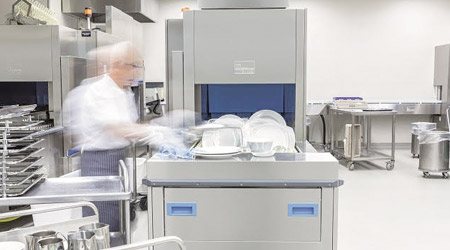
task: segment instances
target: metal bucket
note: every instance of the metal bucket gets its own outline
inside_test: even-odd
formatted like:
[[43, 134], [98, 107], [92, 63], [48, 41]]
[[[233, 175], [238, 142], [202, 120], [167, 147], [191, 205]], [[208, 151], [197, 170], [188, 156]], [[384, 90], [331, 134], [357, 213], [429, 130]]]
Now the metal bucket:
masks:
[[69, 233], [68, 238], [68, 250], [97, 250], [95, 239], [95, 235], [93, 232], [87, 231], [80, 231], [82, 232], [77, 232]]
[[[449, 172], [449, 140], [443, 140], [438, 142], [432, 143], [424, 143], [420, 144], [420, 151], [419, 170], [426, 172]], [[441, 134], [448, 134], [448, 132], [428, 131], [423, 133], [425, 133], [439, 136]]]
[[91, 224], [85, 225], [80, 227], [79, 230], [82, 231], [86, 231], [93, 232], [95, 235], [95, 241], [97, 249], [98, 250], [110, 248], [110, 236], [109, 225], [101, 223], [93, 223]]

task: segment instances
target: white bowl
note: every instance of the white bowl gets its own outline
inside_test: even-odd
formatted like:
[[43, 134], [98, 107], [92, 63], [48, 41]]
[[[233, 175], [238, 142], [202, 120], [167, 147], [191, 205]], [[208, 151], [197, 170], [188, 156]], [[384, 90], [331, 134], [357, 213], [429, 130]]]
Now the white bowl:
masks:
[[273, 141], [272, 139], [264, 138], [254, 138], [256, 139], [251, 139], [247, 141], [247, 144], [253, 154], [259, 154], [264, 153], [271, 152], [272, 148]]

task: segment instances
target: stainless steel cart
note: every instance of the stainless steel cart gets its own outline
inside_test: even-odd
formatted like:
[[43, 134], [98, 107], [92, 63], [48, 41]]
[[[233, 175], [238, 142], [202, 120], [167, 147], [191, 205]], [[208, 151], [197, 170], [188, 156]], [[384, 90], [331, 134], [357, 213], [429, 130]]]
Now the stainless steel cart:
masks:
[[3, 213], [0, 214], [0, 219], [4, 219], [18, 217], [22, 216], [33, 215], [70, 209], [85, 207], [89, 207], [94, 211], [94, 215], [77, 219], [56, 223], [51, 223], [47, 225], [29, 227], [16, 229], [4, 232], [0, 232], [0, 241], [16, 241], [25, 243], [25, 235], [40, 231], [50, 230], [50, 229], [65, 235], [71, 231], [77, 231], [79, 227], [86, 224], [98, 222], [98, 211], [94, 204], [89, 202], [76, 202], [78, 203], [62, 204], [57, 207], [36, 208], [32, 209]]
[[[360, 109], [342, 109], [330, 108], [331, 146], [331, 151], [336, 157], [347, 160], [347, 166], [350, 171], [354, 170], [355, 166], [355, 162], [361, 162], [383, 160], [387, 160], [386, 165], [386, 170], [393, 170], [395, 163], [395, 138], [396, 116], [397, 111], [364, 111]], [[392, 119], [392, 130], [391, 151], [390, 155], [375, 150], [371, 147], [372, 141], [372, 118], [376, 116], [390, 116]], [[351, 142], [349, 156], [345, 154], [342, 146], [338, 145], [337, 134], [338, 129], [337, 126], [339, 125], [338, 120], [340, 116], [351, 116]], [[362, 147], [360, 156], [354, 156], [355, 138], [355, 123], [363, 124], [362, 129], [363, 143], [364, 147]]]
[[131, 244], [112, 248], [106, 250], [138, 250], [147, 247], [151, 247], [169, 243], [176, 243], [179, 249], [182, 250], [186, 250], [186, 248], [184, 242], [178, 237], [172, 236], [169, 236], [165, 237], [157, 238], [155, 239]]
[[130, 218], [130, 201], [132, 197], [129, 185], [129, 178], [127, 168], [122, 161], [120, 165], [121, 172], [120, 176], [98, 177], [85, 177], [63, 178], [49, 178], [43, 183], [42, 183], [22, 196], [16, 197], [0, 198], [0, 206], [9, 206], [24, 205], [41, 204], [64, 203], [86, 201], [121, 201], [121, 232], [125, 237], [125, 243], [131, 243]]

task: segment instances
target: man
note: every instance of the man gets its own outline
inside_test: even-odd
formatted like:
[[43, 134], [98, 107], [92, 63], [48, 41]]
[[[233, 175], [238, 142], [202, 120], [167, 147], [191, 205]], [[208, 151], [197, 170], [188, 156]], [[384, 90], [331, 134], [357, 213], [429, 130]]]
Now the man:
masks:
[[[90, 53], [90, 57], [96, 64], [93, 69], [102, 74], [96, 77], [84, 80], [79, 87], [75, 88], [68, 96], [65, 106], [64, 124], [69, 127], [77, 147], [81, 148], [81, 176], [112, 176], [119, 175], [119, 160], [123, 160], [131, 140], [136, 140], [154, 135], [161, 135], [165, 128], [142, 125], [136, 123], [138, 116], [133, 94], [130, 88], [136, 81], [136, 76], [143, 75], [143, 69], [142, 60], [132, 45], [126, 42], [100, 48]], [[119, 215], [119, 204], [116, 200], [106, 202], [94, 202], [98, 209], [100, 222], [109, 224], [111, 231], [116, 232], [120, 230]], [[90, 215], [87, 209], [82, 211], [84, 216]]]

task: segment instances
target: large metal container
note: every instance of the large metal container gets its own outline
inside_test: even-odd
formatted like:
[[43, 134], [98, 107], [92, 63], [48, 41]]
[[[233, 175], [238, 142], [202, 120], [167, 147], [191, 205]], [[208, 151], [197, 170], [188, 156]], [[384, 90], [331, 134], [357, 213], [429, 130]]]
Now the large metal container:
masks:
[[418, 138], [420, 133], [426, 131], [432, 131], [436, 130], [436, 123], [422, 122], [416, 122], [411, 124], [412, 129], [411, 131], [412, 135], [411, 146], [411, 153], [413, 158], [417, 157], [418, 159], [420, 153], [419, 138]]
[[[424, 143], [420, 144], [420, 152], [419, 169], [425, 173], [432, 172], [449, 172], [449, 141], [444, 139], [437, 142], [429, 143]], [[437, 131], [428, 131], [426, 132], [422, 132], [428, 135], [437, 136], [446, 136], [449, 132]]]

